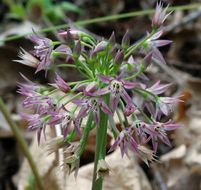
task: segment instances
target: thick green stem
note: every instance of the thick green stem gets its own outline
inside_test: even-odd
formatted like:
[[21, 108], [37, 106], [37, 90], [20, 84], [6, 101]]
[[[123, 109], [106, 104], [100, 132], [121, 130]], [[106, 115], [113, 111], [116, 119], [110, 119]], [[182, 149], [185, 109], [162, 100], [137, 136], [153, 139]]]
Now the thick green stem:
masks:
[[29, 151], [29, 149], [23, 137], [18, 128], [11, 118], [9, 113], [2, 99], [0, 97], [0, 109], [2, 112], [5, 118], [10, 126], [10, 127], [18, 142], [22, 150], [22, 151], [27, 159], [32, 170], [34, 176], [37, 183], [38, 187], [39, 190], [44, 190], [41, 179], [37, 170], [37, 168], [35, 164]]
[[102, 190], [102, 188], [103, 178], [101, 177], [97, 178], [97, 171], [98, 161], [101, 159], [105, 159], [106, 152], [107, 138], [107, 129], [108, 115], [101, 111], [100, 114], [100, 124], [97, 128], [96, 139], [96, 147], [95, 156], [94, 169], [92, 185], [92, 190]]

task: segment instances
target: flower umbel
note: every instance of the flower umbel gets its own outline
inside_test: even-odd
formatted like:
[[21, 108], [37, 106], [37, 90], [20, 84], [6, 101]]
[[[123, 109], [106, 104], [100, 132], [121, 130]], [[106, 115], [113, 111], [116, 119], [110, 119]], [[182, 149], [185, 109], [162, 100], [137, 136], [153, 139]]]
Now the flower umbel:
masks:
[[[31, 110], [30, 114], [21, 113], [28, 122], [28, 129], [37, 131], [38, 143], [40, 143], [42, 132], [44, 137], [46, 136], [46, 128], [49, 126], [55, 137], [49, 146], [50, 152], [57, 151], [62, 154], [60, 165], [68, 169], [69, 173], [78, 171], [80, 159], [83, 153], [86, 148], [89, 135], [93, 129], [96, 129], [96, 150], [93, 188], [97, 181], [101, 181], [105, 174], [109, 173], [109, 167], [105, 161], [105, 157], [107, 140], [107, 131], [115, 140], [109, 151], [113, 151], [118, 147], [120, 148], [122, 157], [126, 155], [130, 156], [130, 152], [135, 154], [147, 164], [155, 160], [158, 145], [160, 141], [171, 147], [171, 142], [168, 137], [168, 131], [172, 131], [180, 126], [171, 120], [165, 120], [176, 104], [180, 101], [180, 97], [168, 97], [166, 91], [170, 88], [171, 84], [163, 84], [157, 79], [157, 75], [153, 75], [157, 80], [153, 85], [152, 80], [147, 73], [147, 68], [156, 62], [165, 64], [165, 60], [158, 48], [162, 47], [171, 43], [170, 40], [159, 39], [163, 33], [161, 26], [169, 14], [165, 14], [168, 8], [162, 9], [162, 3], [158, 2], [156, 12], [152, 20], [152, 30], [146, 33], [145, 37], [133, 44], [130, 43], [128, 32], [125, 33], [121, 43], [116, 43], [115, 35], [113, 32], [109, 40], [104, 39], [100, 40], [91, 35], [77, 29], [68, 29], [57, 34], [63, 39], [62, 42], [52, 40], [48, 38], [36, 35], [31, 36], [30, 39], [35, 45], [30, 54], [22, 48], [19, 57], [22, 59], [17, 62], [36, 68], [36, 72], [43, 70], [54, 73], [55, 78], [54, 83], [49, 83], [43, 86], [33, 82], [22, 75], [26, 83], [19, 83], [19, 87], [18, 92], [25, 97], [23, 104], [24, 107]], [[74, 69], [83, 77], [76, 78], [70, 73]], [[152, 144], [152, 148], [150, 150], [147, 144], [150, 140]], [[71, 77], [69, 82], [65, 79]], [[69, 69], [66, 73], [65, 69]], [[58, 73], [62, 73], [61, 77]]]

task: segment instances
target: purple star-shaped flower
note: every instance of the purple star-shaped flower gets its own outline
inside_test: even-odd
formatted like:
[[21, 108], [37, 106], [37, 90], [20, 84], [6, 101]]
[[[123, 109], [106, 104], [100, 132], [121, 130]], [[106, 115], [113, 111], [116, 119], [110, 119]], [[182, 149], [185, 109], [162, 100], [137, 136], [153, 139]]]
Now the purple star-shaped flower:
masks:
[[95, 96], [99, 96], [110, 93], [110, 104], [112, 112], [114, 113], [117, 108], [119, 102], [121, 97], [122, 97], [125, 102], [126, 102], [127, 106], [126, 106], [124, 111], [125, 115], [129, 116], [130, 115], [135, 111], [135, 106], [131, 98], [126, 91], [126, 89], [133, 89], [136, 85], [136, 83], [128, 81], [121, 79], [121, 77], [120, 76], [116, 78], [105, 76], [99, 76], [99, 79], [106, 84], [108, 84], [108, 86], [104, 88], [100, 89], [90, 95]]
[[174, 130], [180, 127], [181, 125], [175, 123], [171, 120], [168, 121], [164, 123], [157, 122], [155, 121], [152, 123], [151, 124], [143, 123], [142, 124], [140, 128], [141, 128], [141, 132], [148, 134], [149, 136], [145, 142], [146, 143], [150, 140], [152, 140], [152, 143], [154, 152], [158, 151], [157, 150], [158, 145], [158, 141], [159, 139], [164, 143], [169, 146], [171, 146], [171, 144], [167, 136], [166, 132], [169, 131]]
[[149, 94], [150, 93], [154, 95], [149, 95], [148, 97], [144, 98], [142, 96], [136, 95], [134, 100], [136, 103], [141, 109], [146, 108], [149, 112], [154, 118], [160, 118], [162, 113], [163, 114], [168, 115], [168, 114], [176, 103], [180, 101], [178, 98], [165, 98], [157, 96], [167, 91], [167, 89], [173, 84], [161, 84], [160, 81], [155, 82], [152, 86], [147, 88], [146, 85], [141, 85], [141, 89]]
[[21, 113], [21, 117], [27, 121], [28, 121], [28, 129], [33, 130], [37, 130], [37, 140], [39, 145], [40, 143], [41, 133], [43, 129], [43, 133], [45, 134], [45, 123], [43, 119], [41, 118], [40, 114], [29, 114]]
[[180, 101], [180, 97], [159, 97], [159, 98], [156, 102], [157, 108], [156, 112], [160, 112], [160, 110], [163, 114], [167, 116], [171, 111], [172, 113], [172, 111], [176, 104], [182, 101], [181, 99]]
[[94, 116], [95, 120], [97, 126], [99, 126], [100, 120], [100, 109], [105, 113], [111, 115], [113, 114], [106, 104], [102, 99], [92, 98], [88, 98], [90, 99], [79, 99], [73, 102], [77, 105], [82, 107], [81, 108], [76, 118], [78, 118], [75, 120], [79, 121], [83, 118], [84, 118], [88, 115], [91, 110]]
[[29, 39], [36, 44], [34, 47], [33, 54], [40, 59], [40, 61], [37, 67], [36, 73], [37, 72], [39, 72], [41, 70], [45, 70], [51, 63], [51, 55], [53, 48], [53, 44], [52, 40], [49, 39], [41, 36], [35, 35], [31, 35]]
[[76, 125], [76, 122], [73, 114], [71, 113], [62, 105], [58, 111], [56, 112], [49, 113], [51, 116], [51, 118], [48, 123], [49, 125], [54, 126], [57, 124], [60, 124], [62, 130], [62, 134], [64, 138], [65, 140], [67, 136], [72, 130], [72, 124], [73, 126], [73, 127], [76, 131], [78, 135], [81, 135], [80, 126]]
[[127, 128], [121, 131], [113, 144], [108, 152], [110, 152], [114, 151], [117, 147], [118, 145], [120, 148], [122, 157], [123, 157], [125, 153], [126, 154], [128, 155], [128, 150], [131, 150], [133, 152], [137, 152], [138, 146], [137, 142], [135, 140], [132, 135], [134, 131], [132, 127], [128, 127], [130, 128]]
[[131, 125], [130, 127], [126, 128], [120, 132], [118, 137], [116, 139], [114, 143], [111, 147], [109, 151], [109, 152], [114, 151], [117, 147], [118, 145], [120, 148], [122, 157], [123, 157], [125, 153], [128, 157], [128, 152], [129, 150], [134, 153], [139, 157], [148, 165], [148, 161], [152, 161], [155, 160], [155, 156], [153, 151], [140, 144], [135, 140], [133, 136], [134, 134], [134, 129]]
[[148, 41], [147, 39], [147, 42], [150, 47], [152, 51], [152, 58], [156, 60], [160, 63], [166, 64], [166, 63], [163, 56], [159, 50], [158, 47], [166, 46], [167, 45], [173, 42], [170, 40], [160, 40], [158, 39], [162, 36], [163, 32], [161, 29], [160, 31], [159, 31], [152, 36]]
[[38, 94], [37, 92], [40, 88], [40, 86], [35, 83], [31, 81], [26, 77], [22, 74], [21, 75], [25, 81], [25, 83], [22, 83], [18, 82], [18, 87], [20, 88], [16, 91], [19, 93], [24, 96], [27, 96], [32, 97], [37, 95]]

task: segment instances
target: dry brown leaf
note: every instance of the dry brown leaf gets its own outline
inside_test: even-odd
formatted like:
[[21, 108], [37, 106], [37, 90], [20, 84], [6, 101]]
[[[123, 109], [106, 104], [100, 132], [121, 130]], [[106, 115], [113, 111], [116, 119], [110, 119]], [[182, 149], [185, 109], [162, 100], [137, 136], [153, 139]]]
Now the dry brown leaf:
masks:
[[[104, 181], [103, 190], [109, 190], [113, 189], [118, 190], [150, 190], [152, 189], [145, 175], [134, 159], [128, 159], [127, 157], [121, 158], [121, 155], [119, 150], [106, 157], [106, 161], [111, 169], [110, 175], [104, 179]], [[91, 186], [92, 177], [93, 169], [93, 164], [88, 164], [88, 165], [81, 167], [79, 171], [77, 179], [76, 180], [72, 174], [69, 178], [68, 178], [66, 190], [89, 190]]]
[[161, 157], [160, 160], [163, 162], [165, 162], [176, 159], [182, 159], [186, 154], [186, 146], [184, 145], [182, 145], [178, 147], [169, 152]]

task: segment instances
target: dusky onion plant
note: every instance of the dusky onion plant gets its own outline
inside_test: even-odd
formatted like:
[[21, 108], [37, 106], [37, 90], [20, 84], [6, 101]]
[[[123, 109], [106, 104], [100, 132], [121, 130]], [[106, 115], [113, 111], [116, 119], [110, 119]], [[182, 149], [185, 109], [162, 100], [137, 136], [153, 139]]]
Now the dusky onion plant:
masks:
[[[171, 147], [171, 144], [167, 136], [167, 132], [175, 129], [180, 126], [171, 120], [162, 123], [161, 117], [169, 115], [175, 105], [180, 101], [179, 97], [166, 97], [162, 96], [171, 84], [161, 84], [159, 80], [152, 85], [148, 85], [149, 78], [146, 75], [146, 68], [158, 61], [161, 65], [166, 63], [158, 48], [170, 44], [172, 41], [159, 39], [163, 33], [163, 23], [169, 14], [166, 13], [167, 8], [162, 9], [162, 3], [158, 3], [152, 21], [151, 31], [147, 33], [145, 37], [133, 44], [130, 44], [129, 35], [128, 31], [124, 34], [121, 44], [116, 44], [114, 32], [108, 40], [97, 40], [92, 36], [82, 31], [70, 28], [65, 31], [57, 32], [63, 41], [53, 41], [45, 37], [35, 34], [30, 36], [30, 40], [35, 44], [34, 49], [30, 53], [22, 49], [18, 56], [22, 59], [17, 61], [23, 64], [36, 68], [36, 73], [44, 69], [46, 74], [49, 72], [55, 72], [55, 83], [46, 86], [42, 86], [31, 81], [22, 75], [26, 83], [19, 83], [19, 87], [18, 92], [25, 97], [23, 102], [23, 106], [33, 110], [33, 114], [22, 113], [22, 115], [28, 122], [28, 129], [37, 131], [38, 142], [39, 144], [42, 134], [45, 138], [45, 129], [49, 127], [56, 130], [58, 136], [49, 143], [52, 152], [65, 148], [67, 153], [62, 165], [77, 174], [79, 166], [80, 159], [86, 147], [89, 134], [92, 130], [96, 129], [96, 144], [92, 190], [98, 190], [102, 189], [102, 185], [104, 173], [108, 173], [109, 169], [108, 165], [105, 161], [107, 140], [107, 132], [113, 135], [114, 141], [109, 151], [112, 152], [119, 146], [122, 156], [132, 153], [136, 155], [143, 160], [147, 164], [156, 159], [155, 155], [157, 151], [158, 142], [162, 142]], [[83, 77], [83, 80], [72, 82], [66, 82], [55, 70], [59, 67], [67, 68], [72, 67], [77, 69]], [[116, 122], [114, 116], [118, 118], [121, 127], [116, 127]], [[149, 149], [146, 145], [150, 140], [152, 144], [152, 149]], [[80, 140], [75, 142], [75, 138]], [[75, 106], [68, 106], [72, 104]]]

